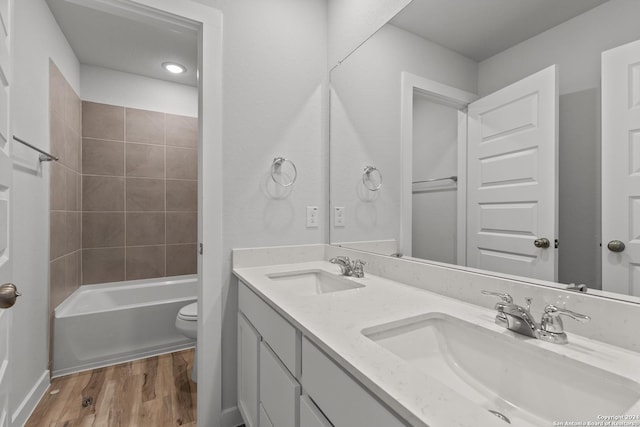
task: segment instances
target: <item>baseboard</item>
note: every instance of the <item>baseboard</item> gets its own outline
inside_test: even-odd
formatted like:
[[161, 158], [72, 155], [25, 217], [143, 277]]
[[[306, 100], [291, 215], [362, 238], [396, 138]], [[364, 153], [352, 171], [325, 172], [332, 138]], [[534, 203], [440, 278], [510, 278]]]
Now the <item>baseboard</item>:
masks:
[[52, 373], [52, 378], [56, 378], [72, 374], [114, 365], [124, 363], [175, 352], [193, 348], [195, 341], [192, 340], [188, 342], [169, 346], [165, 346], [155, 349], [134, 352], [124, 355], [101, 360], [77, 366], [61, 369], [54, 369]]
[[47, 390], [50, 384], [50, 374], [48, 370], [45, 370], [39, 379], [32, 388], [25, 398], [17, 408], [12, 415], [12, 426], [24, 426], [28, 419]]
[[222, 411], [222, 417], [221, 427], [236, 427], [245, 424], [241, 416], [240, 412], [237, 407], [231, 407], [233, 408], [228, 408]]

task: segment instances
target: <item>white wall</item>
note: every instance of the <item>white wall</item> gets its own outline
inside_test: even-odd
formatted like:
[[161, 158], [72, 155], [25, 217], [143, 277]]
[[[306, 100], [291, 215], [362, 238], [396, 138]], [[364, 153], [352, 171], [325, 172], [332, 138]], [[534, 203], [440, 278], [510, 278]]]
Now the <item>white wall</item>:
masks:
[[412, 0], [328, 0], [328, 64], [331, 68], [343, 59], [408, 4]]
[[640, 38], [640, 26], [637, 21], [640, 14], [640, 2], [636, 0], [610, 0], [604, 4], [479, 63], [478, 93], [483, 96], [553, 64], [559, 64], [560, 82], [560, 93], [564, 94], [599, 87], [600, 77], [600, 52]]
[[82, 64], [80, 68], [80, 96], [82, 100], [149, 110], [194, 117], [198, 117], [198, 91], [197, 87], [190, 86], [113, 70], [101, 67]]
[[[237, 282], [231, 273], [231, 249], [235, 248], [324, 242], [325, 224], [312, 230], [305, 227], [306, 206], [326, 207], [324, 169], [326, 165], [323, 126], [327, 62], [327, 6], [325, 0], [242, 0], [200, 0], [222, 10], [224, 17], [224, 74], [223, 173], [224, 197], [223, 284], [203, 283], [204, 287], [221, 285], [223, 289], [223, 407], [226, 416], [223, 423], [232, 421], [236, 403], [236, 346]], [[293, 160], [298, 168], [298, 180], [287, 193], [275, 188], [268, 174], [272, 161], [275, 156], [284, 156]]]
[[[10, 397], [13, 416], [19, 424], [27, 417], [43, 391], [42, 387], [48, 386], [48, 338], [49, 194], [49, 165], [44, 162], [41, 171], [20, 163], [13, 169], [13, 224], [14, 280], [23, 295], [13, 309], [14, 315], [13, 339], [11, 353], [13, 385]], [[73, 88], [79, 93], [79, 63], [43, 0], [14, 0], [14, 65], [11, 98], [13, 133], [45, 150], [49, 150], [49, 58], [53, 59]], [[34, 160], [32, 165], [37, 165], [37, 154], [23, 150], [13, 145], [22, 158]]]
[[[431, 183], [415, 184], [412, 199], [412, 257], [456, 264], [457, 211], [457, 186], [452, 181], [446, 180]], [[434, 102], [419, 94], [414, 93], [413, 114], [413, 182], [457, 175], [458, 122], [458, 109]], [[419, 189], [424, 191], [414, 191]]]
[[[475, 93], [477, 78], [477, 63], [441, 46], [391, 25], [385, 25], [345, 61], [331, 72], [332, 91], [331, 108], [331, 207], [342, 206], [346, 208], [346, 227], [331, 227], [331, 242], [350, 242], [368, 240], [399, 240], [401, 214], [400, 209], [401, 183], [400, 137], [401, 73], [407, 72]], [[383, 187], [375, 194], [362, 189], [362, 173], [365, 165], [372, 165], [378, 168], [383, 176]]]

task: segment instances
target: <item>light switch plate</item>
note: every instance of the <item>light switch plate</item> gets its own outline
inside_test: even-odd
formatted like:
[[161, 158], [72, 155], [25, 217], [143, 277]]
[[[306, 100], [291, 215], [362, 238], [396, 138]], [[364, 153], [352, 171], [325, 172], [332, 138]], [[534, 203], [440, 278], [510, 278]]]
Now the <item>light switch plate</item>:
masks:
[[334, 226], [337, 227], [344, 227], [346, 224], [346, 212], [345, 207], [336, 207], [338, 206], [334, 207]]
[[309, 228], [314, 228], [319, 226], [319, 208], [316, 206], [307, 206], [306, 223], [306, 227]]

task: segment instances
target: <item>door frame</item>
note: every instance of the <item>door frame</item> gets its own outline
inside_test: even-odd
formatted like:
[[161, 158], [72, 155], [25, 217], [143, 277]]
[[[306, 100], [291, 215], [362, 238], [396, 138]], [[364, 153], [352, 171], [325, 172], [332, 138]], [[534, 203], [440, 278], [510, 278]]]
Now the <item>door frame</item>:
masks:
[[413, 167], [413, 121], [414, 93], [417, 92], [434, 102], [453, 107], [458, 109], [458, 149], [457, 216], [457, 264], [461, 266], [466, 265], [466, 201], [467, 127], [467, 116], [466, 111], [467, 105], [479, 98], [476, 94], [459, 89], [407, 72], [401, 72], [401, 118], [400, 122], [401, 154], [401, 191], [399, 252], [406, 256], [412, 256], [412, 193]]
[[131, 15], [195, 30], [198, 34], [198, 120], [199, 124], [198, 153], [198, 243], [206, 242], [205, 250], [200, 252], [197, 263], [198, 279], [198, 306], [197, 359], [208, 363], [202, 363], [198, 369], [197, 419], [198, 425], [230, 425], [236, 420], [223, 420], [222, 407], [222, 288], [223, 278], [222, 259], [222, 185], [222, 140], [223, 20], [222, 12], [217, 8], [200, 3], [196, 0], [185, 1], [165, 0], [69, 0], [110, 13]]

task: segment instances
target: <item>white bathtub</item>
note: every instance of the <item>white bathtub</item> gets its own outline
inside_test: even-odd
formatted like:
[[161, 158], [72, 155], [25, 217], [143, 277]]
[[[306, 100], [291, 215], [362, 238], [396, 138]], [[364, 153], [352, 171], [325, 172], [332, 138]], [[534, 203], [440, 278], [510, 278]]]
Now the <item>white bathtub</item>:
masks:
[[197, 276], [191, 275], [157, 279], [151, 279], [82, 286], [56, 308], [54, 314], [54, 350], [53, 377], [192, 347], [196, 342], [181, 335], [175, 328], [175, 319], [180, 308], [197, 300]]

